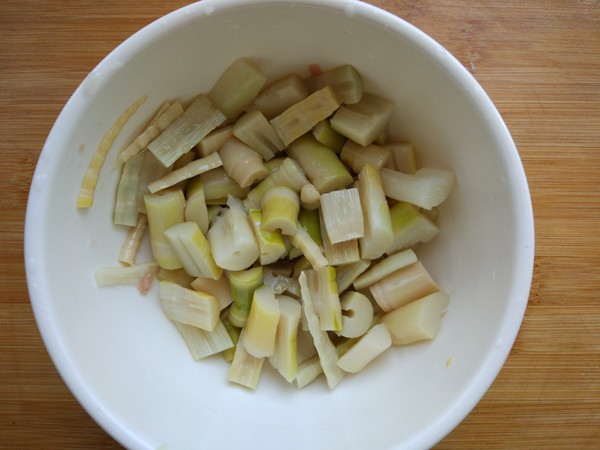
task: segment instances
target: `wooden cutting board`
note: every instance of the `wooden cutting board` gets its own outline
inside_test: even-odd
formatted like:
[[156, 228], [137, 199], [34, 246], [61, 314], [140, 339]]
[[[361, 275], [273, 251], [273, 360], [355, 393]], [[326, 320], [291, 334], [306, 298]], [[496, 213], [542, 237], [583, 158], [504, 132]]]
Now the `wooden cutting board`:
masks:
[[[371, 2], [411, 22], [445, 46], [482, 84], [504, 117], [518, 147], [529, 180], [536, 221], [536, 261], [532, 290], [523, 325], [507, 363], [485, 397], [464, 421], [437, 448], [476, 449], [505, 448], [600, 448], [600, 209], [600, 2], [596, 0], [499, 1], [435, 0], [394, 1], [377, 0]], [[28, 189], [39, 153], [56, 116], [82, 79], [109, 51], [141, 27], [188, 2], [181, 1], [109, 0], [102, 2], [66, 0], [3, 0], [0, 9], [0, 230], [3, 257], [0, 261], [0, 449], [61, 448], [93, 449], [119, 447], [80, 407], [62, 382], [43, 347], [29, 304], [23, 265], [23, 228]]]

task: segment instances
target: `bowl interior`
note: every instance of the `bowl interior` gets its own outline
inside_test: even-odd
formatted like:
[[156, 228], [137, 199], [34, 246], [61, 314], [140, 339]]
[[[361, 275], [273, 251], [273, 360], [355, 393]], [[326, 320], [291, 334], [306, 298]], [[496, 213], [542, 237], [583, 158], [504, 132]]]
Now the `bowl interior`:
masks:
[[[144, 29], [114, 51], [86, 78], [61, 113], [41, 154], [32, 185], [26, 224], [26, 262], [31, 299], [42, 335], [60, 374], [89, 413], [127, 448], [156, 448], [165, 443], [169, 449], [210, 448], [340, 448], [357, 449], [422, 448], [431, 446], [456, 426], [479, 400], [502, 366], [519, 328], [528, 297], [533, 257], [533, 224], [527, 184], [516, 149], [496, 110], [480, 87], [450, 54], [427, 36], [401, 20], [371, 6], [357, 2], [319, 1], [271, 2], [207, 0], [170, 14]], [[327, 68], [346, 63], [354, 64], [364, 77], [366, 89], [391, 99], [397, 105], [392, 120], [392, 137], [415, 143], [421, 165], [454, 170], [459, 184], [440, 210], [441, 235], [417, 252], [432, 275], [453, 297], [439, 334], [433, 342], [389, 350], [360, 374], [349, 376], [331, 393], [322, 380], [298, 391], [267, 369], [255, 393], [227, 383], [227, 365], [219, 356], [194, 363], [176, 328], [163, 316], [155, 289], [143, 298], [134, 287], [96, 288], [93, 276], [98, 267], [114, 264], [125, 233], [112, 225], [112, 209], [119, 172], [111, 168], [116, 152], [109, 154], [91, 210], [77, 211], [75, 203], [81, 179], [100, 138], [126, 107], [145, 94], [149, 98], [124, 129], [113, 148], [123, 148], [165, 99], [187, 99], [210, 88], [224, 68], [241, 55], [257, 61], [270, 79], [288, 72], [307, 74], [307, 65], [315, 63]], [[147, 249], [140, 259], [149, 258]]]

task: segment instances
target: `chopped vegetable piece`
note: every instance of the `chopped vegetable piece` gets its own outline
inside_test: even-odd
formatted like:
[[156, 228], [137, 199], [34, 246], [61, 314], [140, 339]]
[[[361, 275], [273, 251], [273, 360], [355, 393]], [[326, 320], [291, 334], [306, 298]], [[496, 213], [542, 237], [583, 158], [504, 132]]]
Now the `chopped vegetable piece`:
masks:
[[409, 174], [415, 174], [418, 168], [416, 160], [416, 156], [414, 146], [408, 143], [391, 143], [383, 145], [390, 150], [391, 157], [386, 166], [390, 169]]
[[234, 346], [223, 351], [224, 359], [228, 362], [232, 362], [236, 351], [236, 346], [238, 345], [240, 333], [241, 333], [241, 329], [232, 325], [228, 320], [222, 321], [223, 325], [227, 332]]
[[195, 149], [197, 154], [201, 157], [207, 156], [220, 150], [220, 149], [225, 142], [233, 136], [233, 125], [227, 125], [212, 131], [196, 145]]
[[363, 213], [358, 188], [350, 188], [331, 192], [322, 195], [320, 200], [321, 206], [321, 213], [329, 241], [334, 244], [360, 238], [364, 236], [364, 226]]
[[189, 151], [212, 131], [225, 122], [226, 118], [221, 111], [214, 106], [205, 94], [200, 94], [193, 102], [185, 111], [185, 112], [165, 129], [158, 137], [148, 144], [148, 148], [165, 167], [171, 166], [179, 157]]
[[343, 65], [327, 71], [319, 75], [308, 78], [306, 83], [310, 92], [313, 92], [326, 86], [331, 86], [341, 101], [346, 104], [354, 104], [359, 102], [363, 95], [363, 89], [362, 78], [359, 72], [351, 65]]
[[302, 251], [302, 253], [311, 264], [313, 269], [317, 270], [328, 265], [328, 261], [322, 253], [319, 247], [310, 236], [306, 230], [301, 226], [297, 226], [296, 233], [292, 236], [290, 236], [290, 241], [294, 246]]
[[243, 142], [259, 154], [267, 161], [273, 158], [275, 154], [284, 149], [285, 145], [277, 133], [275, 129], [260, 111], [250, 111], [237, 120], [233, 128], [233, 133], [239, 140]]
[[286, 150], [287, 154], [295, 160], [296, 160], [310, 181], [321, 194], [345, 187], [353, 182], [352, 176], [334, 152], [317, 141], [310, 133], [294, 141]]
[[340, 297], [340, 301], [342, 312], [342, 328], [339, 334], [344, 337], [349, 338], [356, 338], [361, 336], [369, 330], [373, 321], [374, 312], [372, 303], [366, 296], [358, 292], [352, 291], [345, 291]]
[[278, 295], [276, 298], [279, 304], [280, 317], [277, 327], [275, 349], [273, 354], [270, 360], [273, 367], [290, 383], [295, 379], [297, 372], [298, 365], [297, 358], [297, 336], [299, 324], [301, 316], [301, 306], [298, 301], [288, 296]]
[[317, 294], [319, 299], [318, 308], [318, 313], [320, 325], [322, 330], [333, 331], [342, 331], [342, 312], [336, 282], [336, 269], [330, 265], [317, 270]]
[[270, 231], [280, 230], [283, 235], [295, 235], [300, 207], [300, 202], [298, 194], [290, 188], [285, 186], [274, 186], [266, 191], [262, 197], [261, 202], [262, 213], [261, 230]]
[[215, 280], [207, 277], [199, 277], [191, 282], [191, 286], [194, 290], [206, 293], [214, 296], [219, 302], [220, 311], [222, 311], [233, 302], [233, 298], [228, 278], [224, 275]]
[[323, 120], [315, 125], [312, 131], [313, 135], [320, 143], [329, 148], [333, 150], [336, 154], [340, 153], [346, 141], [346, 137], [340, 134], [333, 129], [330, 124], [329, 120]]
[[303, 208], [301, 206], [298, 216], [298, 223], [305, 229], [316, 244], [320, 246], [323, 244], [322, 237], [319, 211], [315, 209], [312, 210]]
[[407, 248], [407, 250], [394, 254], [390, 255], [373, 265], [353, 282], [354, 288], [359, 290], [363, 289], [389, 275], [397, 270], [417, 262], [417, 257], [413, 250]]
[[208, 96], [217, 108], [229, 119], [234, 119], [241, 114], [246, 107], [253, 101], [264, 86], [266, 82], [266, 78], [256, 64], [244, 58], [240, 58], [235, 61], [223, 72], [210, 91]]
[[426, 209], [430, 209], [442, 203], [448, 196], [455, 182], [455, 175], [451, 172], [442, 170], [427, 168], [420, 169], [413, 175], [395, 171], [385, 168], [381, 172], [381, 177], [382, 183], [386, 196], [399, 201], [405, 201]]
[[155, 275], [158, 271], [158, 267], [156, 263], [147, 263], [143, 264], [126, 266], [116, 266], [102, 267], [95, 272], [95, 280], [98, 287], [102, 287], [126, 284], [138, 284], [141, 278], [148, 274]]
[[446, 292], [438, 291], [410, 303], [385, 314], [382, 318], [382, 322], [389, 330], [394, 345], [402, 345], [426, 339], [432, 339], [437, 333], [441, 324], [441, 318], [447, 309], [449, 302], [449, 296]]
[[209, 225], [208, 213], [203, 186], [202, 178], [199, 176], [193, 178], [187, 183], [186, 190], [186, 205], [184, 211], [185, 220], [189, 222], [193, 222], [197, 223], [202, 233], [206, 235]]
[[171, 172], [160, 179], [153, 182], [148, 185], [150, 192], [154, 194], [158, 191], [165, 189], [183, 181], [209, 171], [215, 168], [220, 167], [223, 163], [218, 153], [214, 153], [202, 158], [191, 162], [178, 169]]
[[240, 199], [244, 198], [248, 193], [250, 189], [240, 187], [238, 183], [229, 176], [223, 167], [218, 167], [218, 168], [211, 170], [200, 175], [203, 187], [205, 199], [207, 205], [224, 205], [227, 203], [228, 195]]
[[392, 252], [410, 247], [422, 242], [428, 242], [439, 234], [439, 228], [426, 216], [420, 212], [417, 207], [405, 202], [399, 202], [390, 209], [390, 216], [392, 221], [393, 235], [393, 242], [388, 252]]
[[249, 219], [256, 236], [260, 252], [259, 256], [260, 264], [265, 265], [272, 264], [281, 258], [288, 252], [282, 237], [281, 230], [277, 229], [270, 231], [262, 229], [262, 211], [259, 209], [251, 209], [249, 212]]
[[376, 144], [370, 144], [366, 146], [362, 146], [350, 140], [347, 140], [342, 149], [340, 154], [340, 158], [347, 166], [351, 168], [354, 173], [359, 173], [367, 162], [370, 163], [378, 169], [385, 167], [390, 158], [390, 150], [384, 147]]
[[370, 285], [369, 289], [375, 300], [382, 309], [387, 312], [402, 306], [426, 295], [430, 294], [439, 290], [438, 286], [432, 279], [429, 274], [420, 261], [419, 261], [394, 272], [375, 283]]
[[146, 230], [148, 221], [146, 214], [139, 214], [138, 219], [135, 226], [129, 228], [127, 236], [120, 249], [118, 260], [123, 263], [130, 265], [134, 265], [136, 260], [137, 253]]
[[138, 212], [146, 214], [145, 195], [151, 194], [148, 188], [149, 183], [161, 178], [173, 170], [173, 166], [168, 167], [164, 167], [160, 161], [149, 151], [142, 152], [142, 155], [144, 160], [141, 172], [139, 178], [139, 182], [137, 198], [137, 204]]
[[191, 353], [194, 360], [199, 360], [208, 356], [219, 353], [234, 346], [234, 345], [225, 328], [222, 322], [219, 320], [213, 331], [206, 331], [194, 326], [174, 321], [175, 324], [185, 341]]
[[131, 159], [124, 164], [120, 180], [117, 189], [117, 196], [114, 209], [113, 222], [118, 225], [135, 226], [137, 222], [138, 218], [137, 200], [140, 175], [144, 160], [143, 155], [138, 155]]
[[218, 153], [223, 162], [223, 166], [228, 175], [239, 184], [241, 188], [246, 188], [266, 177], [269, 173], [263, 162], [263, 158], [256, 152], [237, 138], [233, 137], [223, 144]]
[[159, 286], [159, 296], [162, 307], [167, 317], [172, 320], [197, 327], [210, 332], [214, 330], [219, 320], [219, 304], [216, 298], [211, 295], [184, 288], [174, 283], [167, 281], [160, 281]]
[[263, 285], [263, 269], [261, 265], [247, 270], [231, 272], [229, 275], [229, 280], [233, 299], [233, 303], [229, 311], [228, 320], [232, 325], [240, 328], [245, 326], [247, 321], [254, 293], [257, 288]]
[[288, 108], [304, 99], [308, 96], [308, 91], [306, 86], [302, 79], [296, 74], [292, 74], [276, 81], [261, 91], [248, 109], [261, 111], [267, 119], [271, 119], [276, 116], [282, 113]]
[[256, 388], [258, 384], [264, 360], [264, 358], [256, 358], [249, 353], [241, 343], [244, 338], [246, 330], [242, 329], [232, 362], [228, 372], [227, 378], [230, 381], [252, 389]]
[[325, 119], [338, 109], [340, 103], [331, 87], [327, 86], [308, 96], [308, 97], [293, 105], [270, 121], [286, 146], [301, 136], [308, 132], [319, 122]]
[[157, 275], [157, 279], [161, 281], [169, 281], [176, 284], [186, 288], [192, 288], [191, 283], [194, 281], [195, 277], [190, 276], [183, 268], [175, 269], [171, 270], [160, 268]]
[[355, 279], [361, 274], [371, 265], [371, 261], [362, 259], [356, 262], [346, 265], [341, 266], [337, 268], [336, 273], [336, 282], [338, 286], [338, 293], [341, 293], [350, 287]]
[[374, 326], [353, 346], [342, 356], [341, 356], [336, 364], [346, 372], [355, 373], [359, 372], [375, 358], [392, 345], [390, 333], [384, 324], [379, 324]]
[[373, 260], [381, 256], [388, 250], [392, 243], [393, 239], [392, 227], [389, 209], [382, 186], [378, 170], [368, 162], [358, 176], [358, 187], [364, 218], [364, 236], [359, 239], [361, 251], [361, 258]]
[[256, 358], [262, 358], [272, 356], [275, 349], [275, 339], [280, 315], [279, 304], [272, 290], [267, 286], [263, 285], [254, 291], [253, 297], [243, 339], [241, 341], [248, 352]]
[[320, 193], [312, 183], [306, 183], [301, 189], [300, 193], [300, 197], [301, 203], [303, 208], [307, 210], [315, 210], [319, 207], [320, 203]]
[[105, 133], [92, 158], [88, 169], [84, 176], [77, 199], [77, 208], [88, 208], [92, 206], [95, 192], [101, 170], [104, 164], [107, 155], [117, 137], [129, 119], [145, 101], [148, 97], [144, 96], [138, 100], [123, 112], [111, 128]]
[[156, 261], [160, 267], [167, 269], [175, 269], [183, 267], [175, 252], [163, 232], [173, 225], [180, 223], [184, 221], [184, 215], [185, 199], [181, 190], [164, 192], [163, 194], [148, 195], [144, 196], [147, 213], [152, 252]]

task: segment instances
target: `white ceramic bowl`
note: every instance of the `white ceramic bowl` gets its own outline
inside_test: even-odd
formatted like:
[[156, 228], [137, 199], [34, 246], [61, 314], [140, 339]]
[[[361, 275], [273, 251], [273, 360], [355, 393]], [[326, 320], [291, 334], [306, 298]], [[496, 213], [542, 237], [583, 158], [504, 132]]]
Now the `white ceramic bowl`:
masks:
[[[444, 48], [405, 21], [369, 5], [355, 1], [319, 0], [276, 1], [206, 0], [171, 13], [132, 36], [103, 60], [77, 89], [56, 121], [39, 159], [31, 189], [25, 228], [26, 265], [31, 301], [44, 342], [63, 379], [90, 415], [111, 435], [128, 448], [155, 449], [164, 443], [168, 449], [393, 449], [430, 447], [452, 430], [479, 401], [496, 376], [510, 351], [526, 308], [532, 272], [534, 245], [532, 210], [526, 179], [516, 148], [498, 112], [477, 82]], [[118, 173], [110, 170], [116, 152], [111, 154], [101, 176], [94, 205], [88, 212], [74, 208], [80, 181], [100, 138], [124, 109], [145, 93], [150, 97], [116, 141], [117, 149], [127, 142], [162, 101], [173, 98], [187, 99], [208, 89], [228, 64], [241, 55], [256, 60], [270, 78], [289, 70], [305, 74], [307, 65], [314, 62], [326, 68], [349, 62], [361, 71], [368, 90], [388, 97], [395, 102], [392, 135], [415, 143], [423, 165], [454, 170], [459, 183], [440, 211], [441, 235], [418, 253], [440, 286], [452, 294], [449, 310], [434, 342], [389, 350], [363, 372], [347, 378], [331, 393], [321, 380], [299, 391], [267, 372], [254, 393], [226, 382], [226, 365], [219, 357], [194, 363], [178, 333], [161, 312], [155, 289], [142, 298], [133, 287], [97, 289], [92, 277], [96, 268], [113, 264], [125, 233], [111, 224], [111, 211]]]

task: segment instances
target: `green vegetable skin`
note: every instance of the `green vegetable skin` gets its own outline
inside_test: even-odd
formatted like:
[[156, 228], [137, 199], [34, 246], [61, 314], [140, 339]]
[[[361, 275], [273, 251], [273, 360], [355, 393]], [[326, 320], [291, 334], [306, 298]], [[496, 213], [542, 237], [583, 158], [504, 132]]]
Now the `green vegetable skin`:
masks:
[[[129, 227], [120, 260], [126, 267], [103, 268], [97, 272], [98, 283], [107, 286], [155, 276], [160, 279], [159, 296], [166, 316], [173, 320], [195, 360], [221, 353], [230, 365], [227, 380], [250, 389], [257, 388], [265, 360], [288, 382], [301, 389], [322, 374], [332, 389], [349, 373], [360, 371], [389, 346], [435, 337], [449, 302], [410, 247], [433, 239], [440, 232], [433, 220], [439, 212], [420, 209], [435, 207], [449, 195], [455, 179], [451, 172], [418, 167], [415, 148], [409, 143], [390, 140], [389, 120], [395, 106], [385, 98], [363, 90], [361, 74], [351, 65], [339, 66], [307, 79], [288, 74], [269, 84], [256, 62], [243, 58], [232, 62], [207, 93], [201, 93], [185, 108], [178, 102], [163, 104], [141, 134], [120, 154], [122, 172], [114, 214], [115, 225]], [[147, 228], [154, 260], [150, 266], [136, 263], [136, 251]]]

